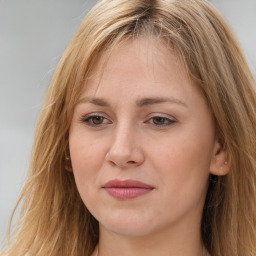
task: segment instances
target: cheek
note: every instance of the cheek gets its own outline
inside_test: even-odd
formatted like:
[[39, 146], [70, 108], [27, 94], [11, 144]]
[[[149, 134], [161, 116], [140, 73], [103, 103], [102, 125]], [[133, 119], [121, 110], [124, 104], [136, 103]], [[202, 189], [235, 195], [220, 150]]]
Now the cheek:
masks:
[[70, 130], [69, 139], [69, 143], [71, 159], [74, 173], [88, 173], [92, 169], [96, 170], [96, 166], [100, 163], [101, 158], [104, 157], [103, 153], [104, 149], [102, 143], [88, 133], [84, 131], [83, 127], [77, 125], [73, 125]]
[[209, 176], [209, 168], [211, 160], [213, 144], [213, 135], [199, 130], [196, 131], [190, 128], [187, 132], [176, 133], [175, 136], [171, 136], [159, 143], [157, 147], [151, 147], [154, 151], [147, 153], [153, 156], [151, 159], [153, 167], [157, 170], [162, 183], [174, 194], [181, 193], [189, 194], [198, 189], [200, 192], [204, 191], [207, 185], [207, 181]]
[[161, 143], [157, 146], [151, 147], [153, 150], [149, 154], [153, 157], [155, 165], [167, 166], [171, 167], [170, 171], [176, 172], [183, 169], [191, 170], [194, 167], [198, 167], [197, 170], [203, 169], [207, 169], [210, 163], [212, 152], [211, 147], [211, 143], [206, 141], [202, 143], [197, 140], [193, 140], [187, 138], [183, 136], [179, 137], [175, 136], [177, 137], [166, 140]]
[[102, 148], [103, 147], [99, 148], [98, 143], [96, 143], [89, 137], [75, 129], [71, 130], [69, 138], [69, 143], [71, 159], [73, 172], [78, 190], [83, 200], [93, 193], [91, 184], [97, 184], [97, 175], [101, 165], [101, 158], [103, 157]]

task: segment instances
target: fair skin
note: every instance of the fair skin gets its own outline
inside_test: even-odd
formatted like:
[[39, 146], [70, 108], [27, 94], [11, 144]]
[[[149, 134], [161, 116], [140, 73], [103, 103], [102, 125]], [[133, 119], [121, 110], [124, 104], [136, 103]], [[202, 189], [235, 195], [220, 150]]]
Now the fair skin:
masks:
[[[69, 141], [73, 172], [81, 198], [91, 213], [99, 222], [100, 234], [99, 243], [92, 256], [138, 255], [157, 256], [192, 256], [207, 255], [201, 241], [200, 226], [203, 207], [206, 194], [209, 174], [225, 174], [224, 162], [226, 161], [226, 154], [215, 132], [213, 120], [205, 101], [195, 85], [188, 77], [177, 56], [161, 41], [144, 38], [125, 42], [115, 49], [107, 59], [103, 56], [95, 67], [81, 94], [80, 100], [75, 109], [70, 129]], [[120, 192], [118, 198], [110, 194], [105, 187], [106, 182], [117, 179], [122, 180], [136, 180], [150, 185], [150, 190], [133, 198], [125, 198], [127, 191]]]

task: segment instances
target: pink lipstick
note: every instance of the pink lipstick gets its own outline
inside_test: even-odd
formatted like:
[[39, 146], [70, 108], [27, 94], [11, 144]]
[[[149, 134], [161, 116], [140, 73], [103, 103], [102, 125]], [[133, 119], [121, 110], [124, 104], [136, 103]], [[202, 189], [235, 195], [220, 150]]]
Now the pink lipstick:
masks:
[[152, 191], [154, 188], [153, 186], [134, 180], [122, 180], [114, 179], [116, 180], [111, 180], [104, 185], [103, 187], [109, 195], [115, 198], [123, 200], [132, 199], [139, 197], [148, 193]]

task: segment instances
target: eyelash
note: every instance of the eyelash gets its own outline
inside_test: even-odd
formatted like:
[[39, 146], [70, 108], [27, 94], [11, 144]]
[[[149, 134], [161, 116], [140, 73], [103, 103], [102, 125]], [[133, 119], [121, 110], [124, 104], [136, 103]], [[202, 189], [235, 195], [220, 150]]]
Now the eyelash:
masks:
[[[106, 118], [101, 114], [94, 113], [89, 115], [88, 115], [84, 117], [81, 117], [81, 122], [84, 123], [89, 126], [95, 127], [99, 127], [105, 124], [107, 123], [101, 123], [99, 124], [91, 123], [93, 122], [92, 120], [96, 118], [101, 118], [102, 121], [102, 119], [105, 120], [109, 120]], [[108, 123], [112, 123], [110, 122], [111, 121], [107, 122]]]
[[[152, 122], [149, 122], [152, 124], [157, 126], [158, 127], [164, 127], [169, 126], [175, 123], [176, 121], [172, 119], [159, 115], [155, 116], [152, 117], [147, 121], [152, 120]], [[163, 124], [158, 124], [154, 123], [153, 119], [157, 119], [157, 118], [164, 122]]]
[[[109, 120], [106, 118], [101, 114], [94, 113], [94, 114], [89, 115], [81, 117], [81, 122], [84, 123], [89, 126], [94, 127], [99, 127], [106, 124], [110, 124], [111, 122], [112, 121], [108, 121], [104, 123], [104, 121]], [[146, 122], [150, 122], [149, 123], [158, 127], [164, 127], [169, 126], [175, 123], [176, 121], [172, 119], [160, 115], [156, 115], [147, 120]], [[101, 118], [99, 119], [103, 120], [103, 123], [101, 123], [97, 124], [93, 123], [93, 119], [95, 119], [96, 118]], [[157, 120], [163, 122], [163, 124], [158, 124], [154, 123], [154, 119], [156, 120], [157, 118], [161, 120]]]

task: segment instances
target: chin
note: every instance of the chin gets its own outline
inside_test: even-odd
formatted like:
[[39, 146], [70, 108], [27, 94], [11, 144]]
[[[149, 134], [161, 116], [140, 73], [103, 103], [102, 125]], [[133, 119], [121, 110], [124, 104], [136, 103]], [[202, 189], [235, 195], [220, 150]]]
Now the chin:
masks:
[[104, 229], [108, 230], [108, 232], [111, 232], [120, 235], [125, 236], [136, 237], [140, 237], [149, 235], [151, 233], [146, 226], [142, 225], [138, 225], [140, 226], [131, 223], [130, 225], [101, 225], [103, 224], [99, 225], [105, 228]]
[[112, 232], [120, 235], [129, 236], [145, 236], [150, 234], [154, 228], [152, 227], [153, 221], [146, 217], [141, 215], [133, 215], [129, 214], [129, 215], [118, 216], [115, 214], [109, 218], [105, 218], [101, 222], [99, 219], [100, 227], [101, 228], [107, 230], [108, 232]]

